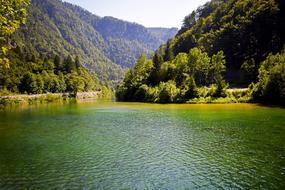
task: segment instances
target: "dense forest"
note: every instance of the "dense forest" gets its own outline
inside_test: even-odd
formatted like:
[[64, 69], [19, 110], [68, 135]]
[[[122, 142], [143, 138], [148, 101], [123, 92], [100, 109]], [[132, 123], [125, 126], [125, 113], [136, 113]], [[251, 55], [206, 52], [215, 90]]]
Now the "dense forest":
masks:
[[[117, 87], [117, 99], [125, 101], [172, 102], [199, 102], [232, 101], [236, 102], [255, 101], [259, 101], [282, 104], [285, 104], [285, 55], [284, 51], [285, 33], [283, 26], [285, 22], [285, 5], [284, 1], [272, 0], [212, 0], [191, 13], [184, 18], [182, 27], [176, 36], [158, 49], [151, 60], [143, 55], [138, 59], [135, 67], [128, 71], [123, 82]], [[226, 90], [230, 87], [243, 88], [249, 86], [247, 90], [236, 91]]]
[[[145, 53], [149, 56], [162, 44], [169, 38], [173, 37], [177, 32], [177, 28], [160, 28], [158, 33], [153, 33], [154, 29], [148, 29], [141, 25], [124, 21], [111, 17], [101, 17], [94, 15], [82, 8], [59, 0], [46, 0], [44, 1], [38, 0], [24, 1], [16, 1], [10, 2], [10, 8], [16, 12], [20, 10], [25, 11], [12, 21], [24, 19], [17, 24], [17, 29], [3, 37], [8, 48], [2, 56], [10, 62], [9, 67], [0, 67], [0, 88], [1, 94], [16, 93], [29, 93], [31, 94], [49, 92], [84, 91], [90, 91], [102, 88], [107, 83], [112, 85], [121, 79], [124, 74], [124, 69], [132, 66], [141, 53]], [[6, 26], [4, 18], [10, 19], [8, 13], [1, 18], [1, 26]], [[4, 4], [0, 4], [3, 12], [8, 10]]]
[[[50, 55], [57, 54], [63, 56], [73, 55], [73, 57], [77, 56], [81, 59], [84, 66], [97, 74], [100, 80], [119, 80], [123, 74], [123, 69], [132, 66], [141, 53], [145, 53], [150, 56], [153, 52], [156, 49], [165, 41], [149, 32], [148, 29], [141, 25], [124, 21], [111, 17], [100, 17], [93, 14], [78, 6], [58, 0], [32, 0], [29, 8], [29, 12], [26, 25], [23, 26], [14, 34], [13, 39], [18, 45], [24, 47], [32, 52], [38, 52], [42, 54]], [[177, 33], [177, 29], [170, 33], [167, 32], [172, 29], [164, 29], [164, 33], [168, 34], [167, 39], [172, 37]]]
[[4, 67], [0, 69], [0, 82], [3, 86], [2, 94], [12, 92], [17, 93], [28, 94], [55, 93], [60, 93], [69, 92], [71, 95], [76, 96], [77, 92], [88, 91], [99, 91], [105, 88], [99, 81], [96, 76], [92, 74], [82, 66], [78, 56], [73, 60], [72, 56], [65, 57], [63, 60], [60, 56], [56, 55], [50, 58], [42, 56], [41, 58], [23, 51], [19, 46], [9, 52], [8, 55], [10, 63], [8, 67]]

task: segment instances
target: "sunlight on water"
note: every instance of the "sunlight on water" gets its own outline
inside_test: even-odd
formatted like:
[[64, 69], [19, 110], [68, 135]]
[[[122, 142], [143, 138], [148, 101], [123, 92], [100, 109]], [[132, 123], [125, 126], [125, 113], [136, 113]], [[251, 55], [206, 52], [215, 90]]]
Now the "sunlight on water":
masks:
[[167, 105], [127, 103], [84, 103], [69, 105], [49, 105], [38, 107], [30, 107], [18, 110], [12, 109], [0, 112], [0, 189], [147, 189], [285, 189], [285, 110], [280, 108], [272, 108], [246, 104], [226, 105]]

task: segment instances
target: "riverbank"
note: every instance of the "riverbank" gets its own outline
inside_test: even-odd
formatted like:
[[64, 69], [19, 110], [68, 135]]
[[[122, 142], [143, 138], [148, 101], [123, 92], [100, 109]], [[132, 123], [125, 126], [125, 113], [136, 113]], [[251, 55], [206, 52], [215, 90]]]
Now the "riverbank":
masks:
[[[36, 94], [32, 95], [22, 94], [12, 95], [0, 96], [0, 109], [8, 106], [19, 105], [28, 105], [41, 104], [57, 102], [67, 103], [70, 102], [91, 100], [98, 99], [112, 99], [112, 95], [107, 93], [103, 90], [104, 91], [87, 92], [83, 92], [77, 93], [76, 99], [68, 93], [58, 93]], [[183, 102], [174, 102], [180, 104], [223, 104], [246, 103], [253, 103], [251, 96], [247, 88], [241, 89], [226, 89], [226, 97], [215, 97], [209, 96], [211, 88], [203, 88], [203, 90], [200, 90], [200, 94], [198, 98], [191, 99], [187, 101]], [[152, 103], [158, 103], [157, 101]]]
[[191, 104], [224, 104], [243, 103], [251, 103], [252, 101], [252, 97], [250, 92], [248, 88], [240, 88], [230, 89], [226, 89], [223, 97], [219, 97], [211, 96], [211, 88], [202, 88], [202, 90], [200, 90], [199, 97], [191, 99], [188, 101], [186, 101], [186, 103]]
[[[164, 92], [155, 94], [154, 97], [144, 99], [142, 101], [138, 99], [136, 100], [131, 100], [131, 102], [141, 102], [150, 103], [171, 104], [224, 104], [245, 103], [257, 103], [253, 101], [252, 90], [248, 88], [223, 89], [219, 96], [215, 95], [216, 90], [213, 86], [212, 88], [206, 87], [200, 87], [202, 88], [197, 88], [197, 89], [194, 93], [195, 93], [195, 97], [189, 99], [181, 98], [181, 92], [179, 92], [175, 94], [174, 93], [170, 91], [166, 93]], [[124, 101], [128, 103], [128, 100]]]
[[76, 98], [72, 96], [68, 93], [56, 93], [38, 94], [28, 95], [24, 94], [12, 95], [4, 96], [0, 96], [0, 109], [9, 105], [22, 105], [29, 104], [27, 105], [37, 104], [41, 104], [55, 102], [63, 102], [82, 101], [88, 99], [96, 99], [101, 98], [101, 91], [97, 91], [93, 92], [78, 92]]

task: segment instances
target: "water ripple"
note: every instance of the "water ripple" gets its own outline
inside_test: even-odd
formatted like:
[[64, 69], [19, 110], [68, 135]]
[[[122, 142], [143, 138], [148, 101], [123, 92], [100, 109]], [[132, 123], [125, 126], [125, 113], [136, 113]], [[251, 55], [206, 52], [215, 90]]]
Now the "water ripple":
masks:
[[[124, 106], [113, 105], [104, 107], [67, 107], [51, 112], [38, 110], [17, 113], [17, 118], [11, 113], [4, 119], [0, 118], [0, 189], [282, 189], [285, 185], [285, 130], [284, 111], [258, 108], [253, 113], [252, 109], [230, 110], [220, 108], [219, 112], [211, 108], [209, 110], [176, 108], [172, 106], [168, 108]], [[246, 119], [250, 116], [250, 120]]]

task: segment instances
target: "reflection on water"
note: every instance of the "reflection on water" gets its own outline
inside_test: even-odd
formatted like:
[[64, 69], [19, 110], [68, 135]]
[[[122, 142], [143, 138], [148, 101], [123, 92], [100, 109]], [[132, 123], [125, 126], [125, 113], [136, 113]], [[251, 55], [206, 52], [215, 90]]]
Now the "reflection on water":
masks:
[[27, 108], [20, 110], [12, 109], [0, 112], [0, 189], [148, 189], [253, 189], [285, 189], [285, 110], [278, 108], [269, 108], [246, 104], [226, 105], [166, 105], [127, 103], [85, 103], [66, 105], [49, 105], [38, 107]]

